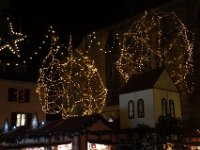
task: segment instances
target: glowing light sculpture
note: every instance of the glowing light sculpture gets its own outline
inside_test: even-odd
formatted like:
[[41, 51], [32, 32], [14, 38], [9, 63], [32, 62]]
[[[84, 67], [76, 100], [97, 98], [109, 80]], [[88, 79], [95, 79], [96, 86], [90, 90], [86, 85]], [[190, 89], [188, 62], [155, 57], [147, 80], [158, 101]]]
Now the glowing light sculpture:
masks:
[[72, 51], [72, 40], [71, 35], [68, 50], [68, 56], [66, 59], [60, 60], [57, 55], [61, 45], [58, 45], [58, 38], [53, 34], [54, 32], [52, 30], [52, 43], [49, 54], [43, 59], [42, 65], [39, 71], [39, 77], [37, 83], [37, 87], [36, 92], [38, 93], [40, 102], [42, 109], [45, 113], [52, 114], [61, 113], [63, 118], [67, 118], [73, 116], [79, 116], [88, 115], [101, 112], [106, 102], [107, 89], [104, 87], [103, 82], [97, 68], [96, 69], [94, 61], [89, 58], [88, 54], [76, 49]]
[[64, 64], [64, 77], [63, 75], [64, 80], [65, 94], [63, 98], [63, 110], [62, 112], [63, 118], [67, 118], [71, 116], [79, 116], [88, 115], [101, 112], [106, 102], [107, 89], [104, 86], [97, 68], [95, 66], [94, 61], [90, 59], [88, 55], [76, 49], [74, 52], [71, 51], [69, 56]]
[[62, 75], [63, 71], [61, 62], [60, 61], [57, 57], [57, 54], [60, 48], [60, 46], [58, 44], [58, 38], [55, 34], [55, 32], [51, 25], [50, 29], [51, 37], [51, 45], [49, 53], [44, 59], [42, 63], [41, 67], [39, 71], [39, 77], [37, 81], [37, 87], [36, 92], [38, 93], [41, 106], [42, 106], [42, 110], [46, 113], [50, 114], [54, 114], [59, 113], [62, 109], [62, 99], [64, 92], [63, 80]]
[[145, 11], [145, 14], [137, 21], [132, 24], [129, 29], [124, 35], [123, 46], [120, 57], [116, 63], [117, 68], [126, 81], [134, 74], [145, 71], [161, 67], [165, 67], [167, 69], [176, 85], [183, 85], [187, 88], [188, 92], [192, 92], [192, 86], [188, 82], [189, 77], [193, 74], [193, 62], [192, 58], [193, 52], [193, 46], [191, 41], [193, 40], [193, 35], [186, 27], [183, 23], [176, 15], [174, 12], [166, 13], [162, 12], [158, 10], [153, 10], [149, 12]]
[[14, 54], [18, 56], [16, 57], [20, 57], [19, 50], [17, 43], [22, 41], [27, 37], [20, 32], [14, 32], [12, 23], [11, 23], [9, 18], [7, 18], [7, 21], [9, 25], [9, 29], [7, 30], [9, 30], [7, 34], [7, 37], [2, 38], [1, 36], [0, 41], [0, 51], [2, 51], [2, 50], [7, 48]]

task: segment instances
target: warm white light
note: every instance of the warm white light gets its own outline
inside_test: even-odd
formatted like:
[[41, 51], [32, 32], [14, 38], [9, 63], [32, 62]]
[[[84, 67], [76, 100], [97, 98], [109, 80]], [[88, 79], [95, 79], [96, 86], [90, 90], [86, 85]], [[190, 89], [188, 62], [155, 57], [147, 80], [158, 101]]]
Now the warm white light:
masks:
[[11, 40], [7, 41], [8, 40], [4, 39], [5, 40], [5, 44], [3, 44], [0, 46], [0, 50], [2, 50], [8, 48], [12, 53], [17, 55], [17, 57], [20, 57], [19, 53], [19, 49], [17, 43], [22, 41], [27, 37], [25, 36], [21, 33], [15, 32], [13, 31], [13, 27], [12, 23], [11, 23], [9, 18], [7, 18], [7, 19], [9, 26], [9, 31], [8, 35], [11, 36], [9, 39], [11, 38]]
[[129, 29], [124, 35], [123, 45], [123, 49], [121, 49], [121, 55], [118, 61], [116, 62], [117, 68], [123, 77], [126, 82], [133, 74], [137, 74], [138, 72], [142, 72], [161, 67], [165, 67], [169, 73], [176, 85], [184, 86], [188, 92], [192, 92], [193, 89], [191, 83], [188, 82], [189, 77], [193, 74], [193, 61], [192, 57], [193, 53], [193, 47], [191, 41], [190, 36], [193, 37], [193, 34], [189, 31], [187, 29], [181, 20], [176, 16], [174, 12], [170, 13], [166, 13], [154, 10], [149, 12], [145, 11], [145, 13], [140, 19], [136, 21], [131, 25]]
[[[63, 118], [67, 118], [71, 116], [88, 115], [101, 112], [105, 104], [107, 91], [103, 84], [103, 82], [97, 68], [95, 66], [94, 60], [90, 59], [88, 55], [80, 50], [72, 49], [72, 38], [70, 37], [69, 45], [67, 49], [68, 51], [68, 56], [61, 61], [57, 55], [62, 54], [60, 49], [63, 44], [59, 44], [58, 38], [55, 34], [55, 32], [50, 32], [52, 38], [57, 38], [51, 41], [50, 51], [48, 55], [44, 59], [41, 67], [39, 71], [39, 76], [38, 81], [37, 88], [36, 92], [38, 93], [41, 106], [43, 111], [50, 114], [62, 113]], [[52, 26], [50, 30], [53, 30]], [[93, 35], [96, 33], [94, 31]]]

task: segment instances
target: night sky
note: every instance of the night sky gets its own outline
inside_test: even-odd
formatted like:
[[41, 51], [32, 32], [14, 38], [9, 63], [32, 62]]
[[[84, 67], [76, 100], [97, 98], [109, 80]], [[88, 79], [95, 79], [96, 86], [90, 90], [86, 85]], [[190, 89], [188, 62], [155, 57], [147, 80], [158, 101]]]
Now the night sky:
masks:
[[154, 7], [160, 4], [165, 2], [165, 0], [161, 2], [158, 0], [120, 0], [86, 0], [82, 1], [78, 0], [66, 0], [68, 1], [60, 0], [56, 0], [58, 1], [53, 0], [49, 1], [29, 0], [30, 1], [24, 0], [11, 0], [11, 13], [19, 18], [21, 17], [22, 19], [43, 24], [50, 24], [48, 23], [58, 24], [68, 30], [86, 30], [102, 26], [105, 26], [119, 20], [134, 14], [149, 8]]

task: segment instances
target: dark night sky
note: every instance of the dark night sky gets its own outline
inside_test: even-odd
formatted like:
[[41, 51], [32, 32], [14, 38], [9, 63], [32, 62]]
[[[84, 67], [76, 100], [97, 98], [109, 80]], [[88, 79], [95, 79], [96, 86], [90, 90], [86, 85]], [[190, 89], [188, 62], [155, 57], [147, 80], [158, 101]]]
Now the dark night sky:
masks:
[[42, 23], [51, 23], [58, 24], [64, 27], [69, 30], [85, 30], [101, 26], [104, 26], [113, 22], [114, 21], [118, 20], [138, 12], [138, 11], [150, 8], [165, 2], [165, 0], [159, 1], [161, 0], [150, 0], [152, 1], [146, 0], [86, 0], [82, 1], [78, 0], [51, 0], [47, 1], [43, 0], [11, 0], [11, 11], [13, 15], [20, 17], [26, 20], [34, 21]]

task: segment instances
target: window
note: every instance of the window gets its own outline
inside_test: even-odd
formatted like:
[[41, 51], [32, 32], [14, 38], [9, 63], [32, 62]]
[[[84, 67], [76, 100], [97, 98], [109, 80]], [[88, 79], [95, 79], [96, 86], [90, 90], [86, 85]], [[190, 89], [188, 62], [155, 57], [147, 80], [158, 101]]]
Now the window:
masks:
[[175, 101], [171, 100], [169, 102], [169, 107], [170, 115], [171, 117], [175, 117], [175, 107], [174, 102]]
[[29, 102], [30, 100], [30, 90], [26, 89], [19, 89], [13, 88], [9, 88], [8, 91], [8, 101], [13, 102], [23, 102], [21, 103], [25, 102]]
[[137, 105], [138, 109], [138, 118], [143, 118], [144, 116], [144, 100], [142, 99], [138, 99]]
[[134, 117], [134, 102], [131, 100], [129, 100], [128, 105], [128, 117], [129, 119], [133, 119]]
[[16, 123], [16, 127], [23, 126], [25, 126], [26, 122], [26, 114], [17, 114]]
[[17, 127], [28, 125], [31, 125], [32, 113], [28, 113], [18, 112], [12, 112], [11, 115], [11, 126], [14, 127], [14, 126]]
[[162, 115], [165, 116], [167, 115], [167, 100], [164, 98], [163, 97], [161, 104], [162, 111]]

